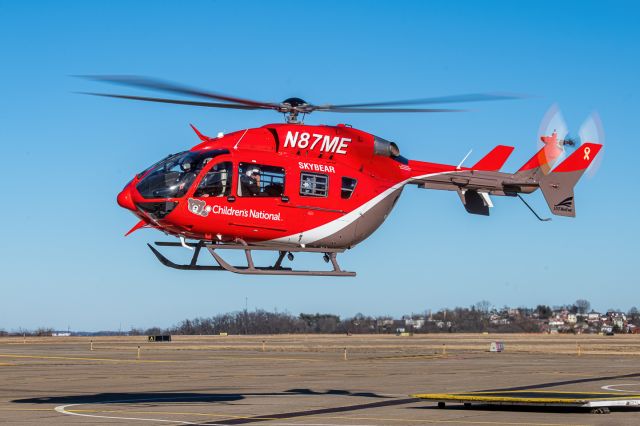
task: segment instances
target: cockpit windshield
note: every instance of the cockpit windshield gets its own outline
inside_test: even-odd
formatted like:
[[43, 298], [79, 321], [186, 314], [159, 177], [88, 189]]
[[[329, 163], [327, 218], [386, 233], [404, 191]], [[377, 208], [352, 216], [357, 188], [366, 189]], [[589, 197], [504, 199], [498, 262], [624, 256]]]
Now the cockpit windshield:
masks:
[[207, 163], [213, 158], [217, 156], [228, 152], [228, 150], [214, 150], [210, 151], [188, 151], [179, 153], [168, 157], [155, 165], [145, 173], [145, 175], [136, 187], [140, 194], [145, 198], [178, 198], [184, 196], [198, 174]]

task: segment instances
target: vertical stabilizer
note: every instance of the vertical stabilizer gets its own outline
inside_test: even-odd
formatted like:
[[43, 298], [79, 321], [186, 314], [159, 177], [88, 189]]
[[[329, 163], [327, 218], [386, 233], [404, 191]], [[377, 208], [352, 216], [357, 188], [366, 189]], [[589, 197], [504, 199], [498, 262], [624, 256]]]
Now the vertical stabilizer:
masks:
[[591, 143], [586, 143], [581, 145], [564, 161], [554, 169], [551, 173], [541, 176], [539, 184], [545, 199], [552, 213], [561, 216], [575, 217], [574, 187], [587, 168], [597, 155], [603, 145]]

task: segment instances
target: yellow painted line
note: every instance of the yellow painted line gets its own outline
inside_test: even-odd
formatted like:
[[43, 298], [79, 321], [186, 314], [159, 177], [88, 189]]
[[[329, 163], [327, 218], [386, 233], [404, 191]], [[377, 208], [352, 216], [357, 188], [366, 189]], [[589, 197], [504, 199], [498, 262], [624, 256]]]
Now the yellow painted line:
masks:
[[424, 424], [471, 424], [488, 425], [533, 426], [583, 426], [582, 424], [556, 423], [533, 423], [529, 422], [525, 423], [517, 422], [478, 421], [476, 420], [471, 420], [468, 416], [458, 420], [454, 420], [436, 419], [438, 420], [420, 419], [394, 418], [372, 417], [332, 416], [323, 416], [322, 419], [336, 419], [361, 420], [391, 422], [406, 422]]
[[204, 413], [190, 412], [180, 412], [162, 411], [158, 411], [114, 410], [101, 410], [79, 409], [68, 409], [64, 411], [71, 413], [107, 413], [114, 414], [112, 413], [131, 414], [141, 414], [164, 415], [189, 415], [194, 416], [217, 417], [233, 418], [244, 419], [249, 418], [249, 416], [237, 416], [225, 414]]
[[320, 362], [326, 360], [311, 358], [292, 358], [270, 357], [257, 357], [245, 356], [241, 357], [235, 356], [215, 356], [211, 357], [207, 357], [207, 359], [219, 359], [223, 360], [232, 359], [240, 361], [247, 360], [247, 361], [252, 360], [280, 361], [305, 361]]
[[8, 363], [0, 363], [0, 366], [12, 366], [16, 364]]
[[437, 354], [432, 354], [428, 355], [407, 355], [385, 356], [366, 358], [362, 360], [397, 360], [420, 359], [434, 359], [447, 358], [447, 355]]
[[0, 357], [10, 358], [29, 359], [46, 359], [69, 360], [92, 361], [124, 362], [141, 363], [175, 363], [180, 361], [167, 360], [129, 359], [96, 358], [86, 357], [76, 357], [54, 356], [39, 356], [33, 355], [11, 354], [0, 354]]

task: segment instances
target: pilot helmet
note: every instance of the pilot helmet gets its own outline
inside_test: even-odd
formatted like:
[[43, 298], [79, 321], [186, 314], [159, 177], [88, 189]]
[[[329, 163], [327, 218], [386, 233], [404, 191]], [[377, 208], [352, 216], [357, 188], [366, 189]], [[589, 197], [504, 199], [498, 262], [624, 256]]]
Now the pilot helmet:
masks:
[[256, 174], [260, 174], [260, 169], [256, 166], [252, 166], [247, 169], [246, 174], [249, 177], [251, 177]]

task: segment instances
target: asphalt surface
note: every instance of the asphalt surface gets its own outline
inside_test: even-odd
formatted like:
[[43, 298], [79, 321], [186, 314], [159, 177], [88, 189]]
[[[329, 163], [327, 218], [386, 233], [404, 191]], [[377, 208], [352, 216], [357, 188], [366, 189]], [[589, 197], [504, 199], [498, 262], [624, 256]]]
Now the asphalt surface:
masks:
[[[640, 409], [613, 408], [611, 414], [591, 414], [586, 410], [537, 407], [500, 407], [452, 404], [440, 410], [434, 402], [411, 399], [410, 394], [510, 390], [532, 390], [584, 392], [619, 392], [621, 398], [640, 391], [640, 336], [565, 336], [418, 335], [410, 337], [382, 336], [246, 336], [179, 337], [170, 343], [148, 343], [144, 337], [94, 338], [92, 351], [89, 338], [20, 338], [0, 338], [0, 424], [226, 424], [305, 425], [417, 425], [424, 424], [515, 425], [640, 424]], [[488, 349], [491, 340], [505, 341], [505, 353], [489, 353]]]

